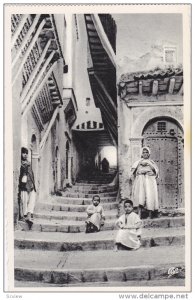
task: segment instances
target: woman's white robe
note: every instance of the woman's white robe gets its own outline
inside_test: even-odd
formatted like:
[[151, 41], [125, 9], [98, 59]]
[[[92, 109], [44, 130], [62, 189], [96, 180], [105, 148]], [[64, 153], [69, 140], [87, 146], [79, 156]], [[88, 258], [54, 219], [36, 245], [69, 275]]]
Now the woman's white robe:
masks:
[[118, 230], [115, 242], [118, 243], [119, 243], [125, 246], [133, 249], [137, 249], [140, 247], [141, 243], [140, 241], [141, 231], [142, 222], [137, 214], [133, 212], [129, 213], [131, 214], [124, 214], [117, 220], [116, 225], [120, 227], [120, 223], [123, 226], [129, 227], [129, 228], [133, 227], [137, 225], [140, 227], [136, 229], [120, 229]]
[[[132, 167], [133, 172], [135, 176], [135, 179], [133, 183], [132, 193], [133, 203], [134, 207], [141, 205], [147, 209], [148, 210], [154, 211], [159, 209], [158, 195], [156, 178], [158, 175], [158, 168], [156, 164], [151, 160], [149, 160], [151, 164], [153, 168], [151, 168], [151, 166], [141, 166], [140, 163], [143, 160], [138, 160], [140, 161], [135, 162], [133, 166]], [[141, 174], [144, 173], [146, 174]]]

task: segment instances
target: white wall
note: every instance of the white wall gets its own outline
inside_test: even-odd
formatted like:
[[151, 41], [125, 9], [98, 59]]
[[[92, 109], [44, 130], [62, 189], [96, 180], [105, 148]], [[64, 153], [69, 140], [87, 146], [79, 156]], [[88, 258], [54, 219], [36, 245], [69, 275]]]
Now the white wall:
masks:
[[118, 69], [117, 67], [118, 79], [121, 74], [128, 72], [134, 72], [138, 71], [149, 70], [160, 64], [159, 53], [160, 55], [159, 49], [164, 45], [171, 44], [176, 46], [178, 51], [177, 53], [178, 63], [182, 63], [183, 59], [182, 42], [182, 16], [179, 14], [148, 14], [119, 14], [113, 15], [117, 25], [117, 46], [116, 48]]
[[[80, 123], [82, 121], [93, 120], [98, 122], [102, 122], [100, 110], [95, 106], [90, 84], [87, 70], [88, 66], [87, 47], [88, 47], [87, 42], [87, 35], [85, 22], [83, 13], [80, 15], [76, 15], [76, 21], [73, 17], [74, 39], [75, 49], [74, 72], [74, 78], [75, 82], [74, 83], [75, 89], [74, 91], [76, 96], [78, 107], [78, 116], [75, 125]], [[91, 98], [90, 105], [86, 107], [86, 98]], [[76, 23], [77, 21], [77, 31], [76, 28]], [[85, 112], [88, 111], [88, 113]]]

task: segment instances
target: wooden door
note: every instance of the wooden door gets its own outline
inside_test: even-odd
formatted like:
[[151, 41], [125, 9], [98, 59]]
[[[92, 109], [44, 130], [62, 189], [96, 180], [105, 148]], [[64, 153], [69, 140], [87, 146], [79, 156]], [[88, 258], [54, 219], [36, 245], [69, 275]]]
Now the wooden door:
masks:
[[182, 161], [183, 151], [181, 154], [181, 143], [182, 133], [180, 128], [170, 120], [161, 119], [149, 124], [145, 129], [143, 135], [144, 139], [143, 141], [143, 145], [147, 146], [151, 149], [151, 154], [150, 158], [155, 161], [158, 166], [159, 170], [159, 177], [157, 180], [158, 189], [159, 203], [161, 208], [178, 208], [183, 201], [183, 197], [181, 189], [181, 184], [183, 184], [182, 171]]

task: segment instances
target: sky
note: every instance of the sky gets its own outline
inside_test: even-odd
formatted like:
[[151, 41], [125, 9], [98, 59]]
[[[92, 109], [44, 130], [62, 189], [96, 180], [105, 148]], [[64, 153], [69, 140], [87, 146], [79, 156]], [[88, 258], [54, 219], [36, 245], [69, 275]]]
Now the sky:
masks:
[[124, 60], [124, 57], [127, 57], [131, 59], [136, 59], [145, 54], [151, 50], [151, 46], [162, 43], [162, 41], [166, 41], [171, 42], [177, 45], [178, 49], [178, 62], [182, 62], [182, 35], [183, 37], [182, 28], [182, 14], [149, 14], [143, 13], [141, 14], [114, 14], [112, 15], [117, 25], [117, 61]]

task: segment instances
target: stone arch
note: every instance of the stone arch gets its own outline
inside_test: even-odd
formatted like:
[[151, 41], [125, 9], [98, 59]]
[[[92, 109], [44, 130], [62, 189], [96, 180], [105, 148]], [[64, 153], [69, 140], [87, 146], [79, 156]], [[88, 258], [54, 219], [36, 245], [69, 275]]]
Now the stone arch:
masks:
[[55, 191], [56, 191], [61, 188], [61, 168], [60, 155], [58, 146], [56, 146], [55, 151]]
[[35, 180], [35, 184], [37, 187], [38, 179], [38, 175], [39, 161], [38, 144], [36, 134], [34, 133], [32, 133], [31, 138], [30, 146], [31, 158], [30, 156], [32, 168], [34, 174]]
[[177, 109], [174, 107], [152, 107], [144, 109], [144, 110], [136, 119], [132, 127], [131, 136], [134, 137], [141, 137], [142, 135], [142, 133], [146, 125], [151, 119], [160, 118], [169, 118], [176, 122], [180, 127], [181, 128], [183, 129], [183, 113], [181, 109], [177, 107]]
[[66, 178], [67, 182], [69, 179], [69, 165], [70, 151], [70, 143], [67, 139], [66, 144]]

